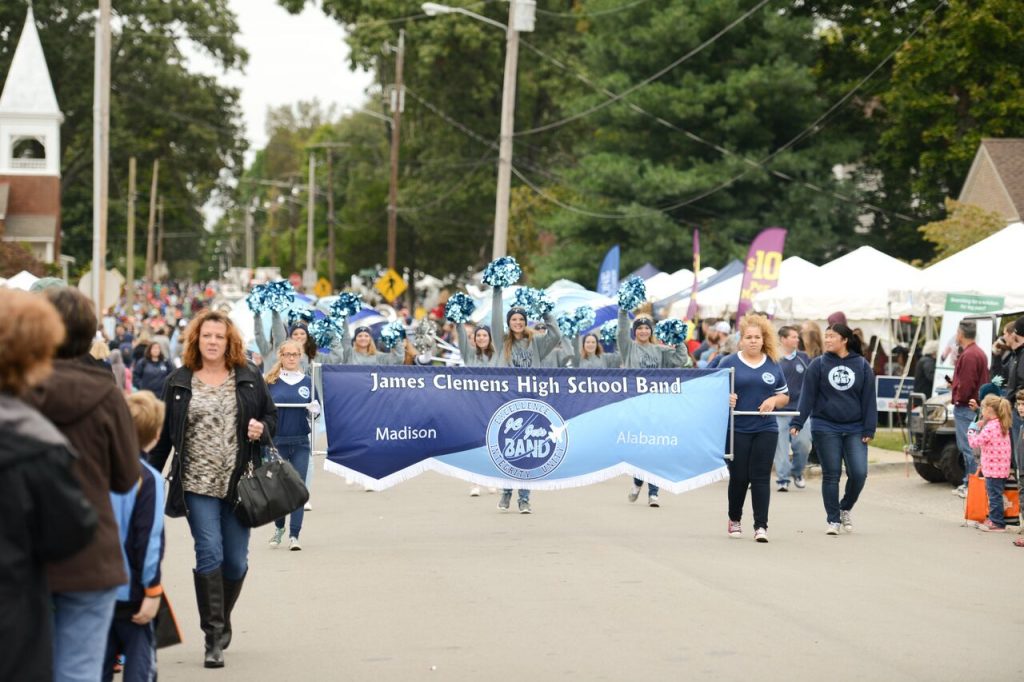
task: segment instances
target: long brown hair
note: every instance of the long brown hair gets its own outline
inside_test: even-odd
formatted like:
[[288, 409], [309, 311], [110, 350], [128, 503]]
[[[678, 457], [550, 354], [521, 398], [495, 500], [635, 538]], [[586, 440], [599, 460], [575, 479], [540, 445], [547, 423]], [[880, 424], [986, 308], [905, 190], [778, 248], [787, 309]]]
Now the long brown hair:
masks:
[[[511, 362], [511, 352], [515, 341], [517, 340], [510, 328], [504, 336], [503, 347], [504, 357], [506, 363]], [[525, 328], [522, 333], [523, 334], [521, 338], [526, 338], [528, 347], [532, 342], [533, 331], [529, 328]]]
[[[472, 340], [471, 345], [477, 357], [484, 355], [489, 359], [496, 353], [493, 341], [493, 336], [489, 328], [482, 326], [473, 327], [472, 334]], [[485, 349], [481, 350], [477, 344], [475, 338], [478, 331], [485, 331], [488, 335], [488, 345]]]
[[276, 360], [270, 370], [266, 373], [265, 378], [267, 385], [276, 383], [283, 368], [281, 354], [287, 346], [293, 347], [301, 355], [303, 351], [302, 346], [299, 342], [293, 339], [287, 339], [279, 345], [276, 351]]
[[597, 334], [591, 333], [587, 333], [582, 338], [580, 342], [580, 350], [581, 358], [585, 359], [590, 357], [585, 348], [585, 343], [587, 338], [590, 337], [594, 338], [596, 342], [596, 351], [592, 354], [596, 357], [601, 357], [603, 353], [601, 342]]
[[242, 340], [237, 328], [226, 313], [209, 309], [204, 309], [190, 322], [185, 331], [185, 339], [182, 355], [183, 366], [193, 371], [202, 369], [202, 357], [199, 347], [199, 336], [202, 325], [208, 322], [223, 323], [226, 327], [227, 346], [225, 352], [225, 365], [230, 369], [244, 367], [247, 363]]
[[807, 321], [802, 325], [807, 329], [801, 329], [800, 333], [800, 337], [803, 344], [803, 349], [807, 354], [812, 359], [823, 354], [823, 348], [822, 333], [820, 327], [814, 321]]

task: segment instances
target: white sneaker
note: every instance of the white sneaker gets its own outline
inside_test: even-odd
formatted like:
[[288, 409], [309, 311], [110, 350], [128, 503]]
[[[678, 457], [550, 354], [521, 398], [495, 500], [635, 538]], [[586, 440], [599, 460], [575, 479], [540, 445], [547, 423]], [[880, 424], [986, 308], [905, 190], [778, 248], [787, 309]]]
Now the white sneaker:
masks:
[[840, 532], [840, 523], [828, 523], [827, 525], [826, 534], [832, 536], [838, 536]]
[[848, 533], [853, 533], [853, 528], [851, 512], [848, 510], [841, 510], [840, 514], [842, 530]]
[[481, 492], [481, 491], [480, 487], [476, 486], [476, 487], [471, 488], [469, 495], [472, 497], [476, 497], [480, 496]]
[[641, 487], [637, 486], [633, 486], [628, 494], [628, 501], [631, 503], [635, 503], [639, 496], [641, 491]]
[[796, 488], [800, 489], [804, 489], [806, 486], [806, 479], [802, 476], [794, 476], [793, 482]]
[[272, 548], [277, 548], [281, 545], [285, 530], [284, 528], [275, 528], [274, 533], [268, 544]]
[[756, 528], [755, 530], [754, 537], [755, 541], [761, 543], [767, 543], [768, 541], [767, 532], [765, 528]]
[[650, 507], [659, 508], [660, 504], [658, 495], [650, 495], [648, 503]]
[[789, 484], [788, 480], [777, 484], [777, 492], [788, 492]]
[[952, 494], [957, 496], [963, 499], [965, 499], [967, 495], [966, 485], [960, 485], [952, 490]]
[[304, 506], [304, 511], [312, 511], [313, 507], [311, 501], [307, 501]]
[[300, 551], [302, 548], [300, 544], [299, 539], [295, 537], [289, 537], [289, 551]]
[[728, 535], [733, 538], [738, 538], [742, 537], [742, 531], [741, 522], [729, 520], [728, 522], [727, 529]]

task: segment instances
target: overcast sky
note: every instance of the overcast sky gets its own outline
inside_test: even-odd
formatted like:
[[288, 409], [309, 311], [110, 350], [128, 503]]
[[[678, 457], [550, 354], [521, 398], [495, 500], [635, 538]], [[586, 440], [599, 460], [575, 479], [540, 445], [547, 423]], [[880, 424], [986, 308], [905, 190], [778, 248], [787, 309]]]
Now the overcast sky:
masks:
[[261, 148], [267, 140], [265, 128], [267, 108], [316, 98], [326, 104], [334, 103], [339, 113], [346, 106], [361, 106], [365, 98], [364, 91], [372, 79], [370, 73], [356, 73], [349, 70], [348, 51], [342, 26], [322, 13], [318, 6], [308, 5], [300, 15], [291, 15], [279, 6], [275, 0], [229, 0], [230, 7], [237, 16], [240, 30], [237, 41], [249, 52], [249, 61], [244, 73], [232, 72], [225, 74], [215, 68], [213, 62], [202, 55], [189, 55], [191, 63], [199, 70], [217, 75], [223, 83], [240, 88], [242, 107], [248, 140], [253, 148]]

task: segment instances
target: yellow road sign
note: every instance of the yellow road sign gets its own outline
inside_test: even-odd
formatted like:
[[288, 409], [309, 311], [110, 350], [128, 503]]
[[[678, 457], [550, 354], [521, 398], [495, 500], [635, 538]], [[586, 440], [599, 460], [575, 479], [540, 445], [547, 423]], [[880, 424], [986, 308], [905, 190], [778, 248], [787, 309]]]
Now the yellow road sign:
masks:
[[407, 285], [401, 276], [393, 269], [389, 269], [377, 279], [374, 286], [386, 300], [393, 301], [400, 297], [407, 289]]
[[329, 296], [332, 292], [332, 288], [330, 282], [325, 278], [321, 277], [316, 283], [313, 288], [314, 294], [319, 298]]

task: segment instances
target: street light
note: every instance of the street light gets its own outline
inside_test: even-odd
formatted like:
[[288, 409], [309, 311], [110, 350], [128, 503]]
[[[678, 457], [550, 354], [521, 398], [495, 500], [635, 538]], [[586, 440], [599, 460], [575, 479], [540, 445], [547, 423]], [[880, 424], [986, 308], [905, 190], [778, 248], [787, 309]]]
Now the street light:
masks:
[[504, 71], [500, 127], [499, 155], [495, 213], [493, 250], [492, 257], [496, 259], [506, 255], [507, 247], [512, 167], [514, 121], [519, 36], [519, 32], [530, 32], [534, 30], [535, 0], [512, 0], [509, 4], [509, 22], [507, 26], [499, 22], [461, 7], [453, 7], [430, 2], [420, 5], [428, 16], [457, 13], [465, 15], [488, 24], [496, 26], [506, 31], [506, 55]]

